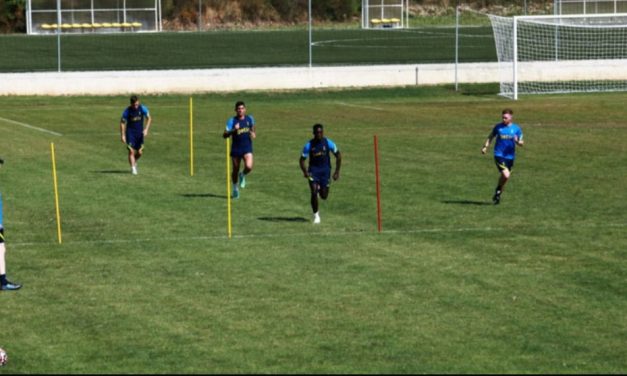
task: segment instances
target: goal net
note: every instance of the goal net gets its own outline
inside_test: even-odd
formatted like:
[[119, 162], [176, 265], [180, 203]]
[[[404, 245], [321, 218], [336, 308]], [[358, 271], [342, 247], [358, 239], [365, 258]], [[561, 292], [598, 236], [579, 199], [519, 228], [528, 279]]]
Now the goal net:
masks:
[[362, 0], [362, 28], [366, 29], [375, 28], [403, 28], [407, 27], [408, 14], [407, 9], [409, 0]]
[[499, 63], [500, 85], [500, 94], [515, 99], [521, 94], [565, 93], [611, 91], [627, 91], [627, 14], [612, 14], [505, 17], [490, 15]]
[[627, 13], [627, 0], [555, 0], [554, 4], [557, 14], [596, 14], [619, 13]]

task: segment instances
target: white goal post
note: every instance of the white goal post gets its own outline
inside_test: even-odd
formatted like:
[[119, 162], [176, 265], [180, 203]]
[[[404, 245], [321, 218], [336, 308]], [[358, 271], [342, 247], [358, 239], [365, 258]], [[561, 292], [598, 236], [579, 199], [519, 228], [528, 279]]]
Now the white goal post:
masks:
[[500, 85], [500, 94], [513, 99], [518, 99], [519, 94], [535, 94], [616, 91], [627, 91], [627, 13], [619, 14], [598, 14], [578, 15], [505, 17], [490, 15], [499, 63]]
[[390, 28], [404, 28], [408, 27], [408, 12], [409, 0], [362, 0], [361, 26], [365, 29]]

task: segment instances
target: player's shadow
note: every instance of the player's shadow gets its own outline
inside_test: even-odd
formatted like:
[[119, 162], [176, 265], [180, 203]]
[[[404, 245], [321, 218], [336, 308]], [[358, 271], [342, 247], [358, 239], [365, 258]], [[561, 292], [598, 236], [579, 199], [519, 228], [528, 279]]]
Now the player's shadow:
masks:
[[204, 197], [212, 198], [227, 199], [227, 195], [220, 195], [209, 193], [188, 193], [186, 194], [181, 194], [181, 196], [188, 198], [206, 198]]
[[470, 205], [482, 206], [493, 205], [493, 203], [491, 202], [482, 201], [464, 200], [443, 200], [442, 202], [446, 204]]
[[94, 171], [90, 171], [93, 173], [106, 174], [130, 174], [129, 170], [98, 170]]
[[302, 217], [283, 217], [277, 216], [275, 217], [258, 217], [258, 220], [273, 222], [307, 222], [307, 219], [306, 219]]

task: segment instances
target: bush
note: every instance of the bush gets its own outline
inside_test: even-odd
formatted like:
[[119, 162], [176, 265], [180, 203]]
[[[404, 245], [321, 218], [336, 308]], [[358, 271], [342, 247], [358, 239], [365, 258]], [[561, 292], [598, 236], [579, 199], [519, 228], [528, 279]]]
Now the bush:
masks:
[[17, 32], [26, 32], [25, 13], [25, 0], [4, 0], [0, 2], [0, 33]]

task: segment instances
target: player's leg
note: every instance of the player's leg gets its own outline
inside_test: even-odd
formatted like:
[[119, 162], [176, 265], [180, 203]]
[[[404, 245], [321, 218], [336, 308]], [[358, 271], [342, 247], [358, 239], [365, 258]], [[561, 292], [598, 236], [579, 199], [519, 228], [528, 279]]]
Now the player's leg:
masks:
[[233, 169], [231, 175], [233, 194], [232, 193], [233, 198], [238, 198], [239, 196], [238, 182], [238, 178], [241, 161], [241, 157], [234, 155], [232, 155], [232, 161]]
[[241, 188], [245, 188], [246, 184], [246, 175], [250, 173], [252, 171], [253, 167], [254, 158], [252, 153], [247, 153], [243, 156], [244, 162], [244, 167], [243, 171], [239, 174], [239, 183]]
[[509, 160], [501, 158], [495, 158], [495, 162], [498, 169], [500, 173], [498, 184], [495, 190], [493, 198], [493, 203], [496, 205], [500, 203], [501, 195], [503, 191], [505, 186], [509, 179], [511, 175], [511, 169], [513, 166], [513, 160]]
[[136, 160], [135, 156], [136, 154], [134, 149], [129, 145], [127, 145], [128, 151], [128, 161], [131, 168], [131, 173], [134, 175], [138, 174], [137, 173], [136, 164]]
[[134, 164], [132, 168], [134, 172], [134, 174], [137, 174], [138, 170], [137, 169], [137, 164], [140, 158], [142, 157], [143, 153], [143, 133], [139, 133], [134, 136], [133, 150], [134, 148], [134, 157], [135, 159]]
[[135, 165], [137, 164], [138, 160], [142, 157], [143, 153], [143, 145], [140, 145], [138, 149], [135, 152]]
[[128, 151], [128, 160], [131, 168], [131, 172], [133, 175], [137, 175], [137, 160], [138, 152], [141, 147], [141, 141], [138, 136], [138, 135], [133, 132], [127, 131], [126, 136], [127, 145]]
[[4, 230], [0, 227], [0, 290], [16, 290], [22, 287], [21, 285], [8, 281], [6, 275], [6, 265], [5, 258], [6, 250], [4, 240]]
[[310, 180], [309, 183], [311, 196], [310, 194], [310, 201], [313, 214], [313, 223], [316, 224], [320, 223], [319, 208], [319, 204], [318, 197], [320, 190], [320, 186], [318, 182]]
[[324, 200], [326, 200], [329, 194], [330, 184], [329, 185], [330, 177], [330, 170], [323, 175], [319, 180], [320, 187], [319, 192], [320, 197]]

